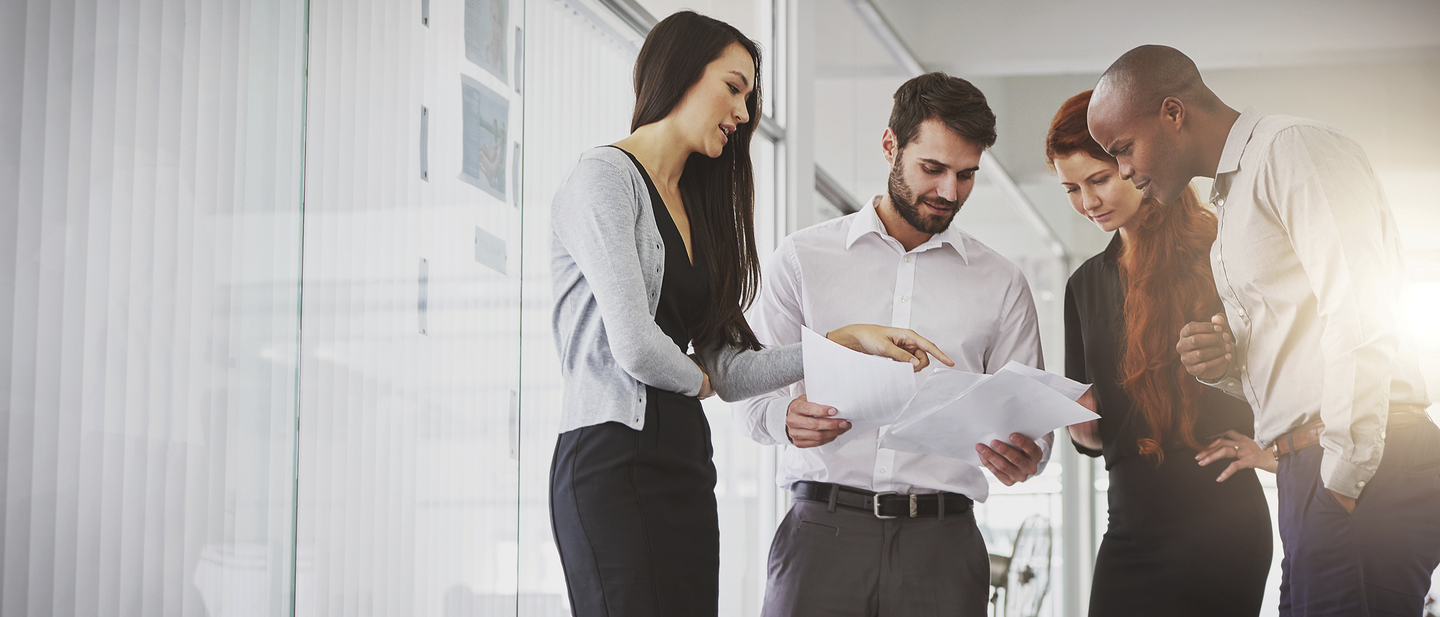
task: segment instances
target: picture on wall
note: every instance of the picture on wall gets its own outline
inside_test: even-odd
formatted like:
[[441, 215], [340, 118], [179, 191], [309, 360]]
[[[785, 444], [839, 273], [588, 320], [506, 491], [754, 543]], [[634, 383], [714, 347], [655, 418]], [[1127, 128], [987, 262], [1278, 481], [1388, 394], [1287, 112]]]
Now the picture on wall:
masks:
[[506, 166], [509, 101], [472, 78], [462, 75], [462, 105], [463, 123], [461, 168], [460, 179], [479, 188], [503, 202], [506, 198]]
[[507, 38], [508, 28], [508, 0], [465, 0], [465, 55], [468, 60], [489, 72], [503, 82], [508, 82], [507, 72], [508, 58]]

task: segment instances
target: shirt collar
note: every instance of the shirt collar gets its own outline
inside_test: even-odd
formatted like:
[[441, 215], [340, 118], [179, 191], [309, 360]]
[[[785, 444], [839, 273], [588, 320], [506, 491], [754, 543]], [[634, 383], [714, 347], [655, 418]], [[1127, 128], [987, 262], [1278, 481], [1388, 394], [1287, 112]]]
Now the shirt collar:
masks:
[[[862, 236], [872, 233], [882, 239], [891, 238], [878, 215], [877, 207], [881, 196], [875, 196], [853, 216], [848, 233], [845, 246], [848, 251]], [[922, 252], [948, 244], [968, 265], [968, 257], [965, 248], [962, 234], [957, 230], [953, 224], [943, 232], [933, 235], [931, 239], [916, 248], [913, 252]], [[898, 240], [895, 245], [899, 246]]]
[[1123, 245], [1123, 241], [1118, 230], [1112, 234], [1112, 238], [1103, 253], [1103, 261], [1110, 264], [1118, 263], [1118, 259]]
[[1222, 176], [1238, 171], [1240, 160], [1254, 130], [1262, 118], [1254, 104], [1243, 111], [1232, 126], [1225, 142], [1215, 176], [1215, 181], [1212, 186], [1210, 202], [1214, 203], [1228, 192], [1228, 179]]
[[1232, 173], [1238, 170], [1240, 159], [1256, 126], [1262, 117], [1258, 112], [1256, 106], [1252, 105], [1244, 110], [1234, 123], [1227, 137], [1216, 172], [1217, 176], [1223, 174]]

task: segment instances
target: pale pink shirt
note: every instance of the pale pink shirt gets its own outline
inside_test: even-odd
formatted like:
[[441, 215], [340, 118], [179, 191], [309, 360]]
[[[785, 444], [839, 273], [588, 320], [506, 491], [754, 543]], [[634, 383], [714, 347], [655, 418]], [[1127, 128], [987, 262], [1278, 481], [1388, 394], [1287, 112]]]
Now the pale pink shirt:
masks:
[[1327, 489], [1357, 498], [1381, 462], [1389, 411], [1402, 408], [1418, 413], [1429, 405], [1414, 346], [1404, 319], [1406, 285], [1397, 223], [1361, 146], [1324, 124], [1291, 116], [1261, 116], [1252, 106], [1236, 120], [1224, 146], [1211, 198], [1219, 218], [1218, 236], [1211, 252], [1213, 275], [1237, 344], [1227, 375], [1214, 385], [1252, 404], [1256, 421], [1255, 439], [1265, 448], [1287, 433], [1313, 420], [1323, 420], [1321, 475]]
[[[770, 346], [800, 342], [802, 325], [822, 334], [849, 324], [866, 323], [913, 329], [939, 346], [964, 372], [994, 373], [1011, 360], [1043, 369], [1036, 312], [1029, 287], [1019, 267], [954, 226], [909, 252], [886, 232], [875, 210], [878, 197], [855, 214], [831, 220], [800, 231], [784, 239], [766, 266], [753, 326], [761, 342]], [[901, 452], [877, 447], [882, 428], [858, 436], [832, 455], [790, 445], [785, 432], [785, 418], [789, 401], [804, 393], [804, 382], [736, 404], [737, 423], [758, 443], [785, 444], [776, 482], [787, 489], [800, 480], [829, 482], [876, 491], [907, 493], [956, 492], [983, 502], [989, 493], [986, 477], [979, 468], [951, 458]], [[1048, 460], [1054, 434], [1050, 433], [1038, 441], [1044, 453], [1041, 469]]]

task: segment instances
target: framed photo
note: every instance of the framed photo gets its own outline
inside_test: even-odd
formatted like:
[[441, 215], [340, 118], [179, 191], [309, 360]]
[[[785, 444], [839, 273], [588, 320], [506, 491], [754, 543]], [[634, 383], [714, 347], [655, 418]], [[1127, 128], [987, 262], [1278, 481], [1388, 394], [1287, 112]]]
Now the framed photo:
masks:
[[493, 91], [473, 78], [462, 75], [462, 102], [463, 124], [461, 170], [459, 179], [473, 185], [502, 201], [506, 201], [506, 166], [508, 138], [509, 102], [507, 98]]
[[508, 16], [509, 0], [465, 0], [465, 54], [467, 59], [507, 83], [508, 52], [507, 37], [509, 27]]

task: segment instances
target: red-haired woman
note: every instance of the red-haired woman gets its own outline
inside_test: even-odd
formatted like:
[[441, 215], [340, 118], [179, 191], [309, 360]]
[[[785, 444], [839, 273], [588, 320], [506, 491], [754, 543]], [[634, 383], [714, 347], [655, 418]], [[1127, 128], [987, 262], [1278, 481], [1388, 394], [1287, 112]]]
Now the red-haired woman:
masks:
[[[1116, 161], [1091, 138], [1086, 123], [1089, 91], [1068, 99], [1054, 118], [1046, 142], [1047, 159], [1077, 212], [1107, 232], [1117, 232], [1107, 248], [1081, 265], [1067, 282], [1066, 303], [1066, 376], [1093, 385], [1101, 419], [1070, 429], [1078, 451], [1093, 457], [1103, 454], [1109, 475], [1109, 523], [1095, 563], [1089, 614], [1116, 617], [1131, 615], [1258, 615], [1271, 562], [1272, 536], [1266, 501], [1253, 467], [1273, 467], [1274, 459], [1253, 442], [1253, 414], [1245, 403], [1195, 381], [1178, 360], [1175, 331], [1189, 321], [1202, 321], [1220, 308], [1209, 264], [1209, 250], [1216, 236], [1216, 217], [1200, 204], [1192, 187], [1170, 207], [1147, 198], [1120, 175]], [[1207, 463], [1236, 457], [1228, 468]]]

